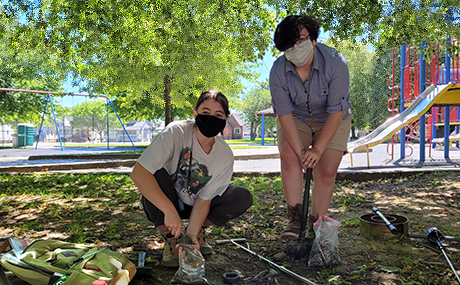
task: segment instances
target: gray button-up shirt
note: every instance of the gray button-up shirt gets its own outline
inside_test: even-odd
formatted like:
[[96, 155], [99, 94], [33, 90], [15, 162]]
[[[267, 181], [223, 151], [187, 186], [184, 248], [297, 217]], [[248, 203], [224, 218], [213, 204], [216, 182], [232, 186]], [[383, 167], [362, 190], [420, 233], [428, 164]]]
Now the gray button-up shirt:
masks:
[[349, 73], [346, 61], [342, 55], [334, 49], [320, 43], [316, 43], [314, 50], [314, 56], [311, 71], [309, 76], [305, 83], [302, 82], [293, 64], [283, 55], [278, 58], [274, 63], [270, 71], [269, 82], [273, 108], [275, 113], [280, 116], [292, 113], [302, 121], [306, 121], [312, 116], [316, 122], [325, 122], [329, 114], [336, 113], [343, 110], [347, 110], [342, 118], [345, 119], [349, 116], [351, 104], [349, 98]]

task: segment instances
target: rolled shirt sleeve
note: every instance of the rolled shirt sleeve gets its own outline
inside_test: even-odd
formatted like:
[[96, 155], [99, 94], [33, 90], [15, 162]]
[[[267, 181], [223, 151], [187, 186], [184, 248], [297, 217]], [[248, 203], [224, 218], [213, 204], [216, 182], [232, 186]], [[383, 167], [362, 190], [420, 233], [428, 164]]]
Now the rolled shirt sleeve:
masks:
[[339, 112], [344, 110], [348, 110], [351, 106], [350, 100], [349, 85], [350, 79], [349, 74], [349, 70], [346, 62], [344, 58], [341, 54], [337, 53], [337, 59], [341, 58], [340, 59], [340, 64], [335, 64], [335, 66], [331, 66], [331, 71], [332, 71], [330, 76], [331, 80], [329, 84], [329, 96], [327, 104], [327, 113], [331, 114]]

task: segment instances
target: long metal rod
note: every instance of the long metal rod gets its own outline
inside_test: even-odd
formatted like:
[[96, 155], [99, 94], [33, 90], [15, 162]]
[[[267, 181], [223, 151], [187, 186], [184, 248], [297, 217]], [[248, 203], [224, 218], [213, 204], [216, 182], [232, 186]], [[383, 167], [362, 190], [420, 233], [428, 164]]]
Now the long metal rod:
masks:
[[[30, 90], [16, 89], [4, 88], [0, 88], [0, 91], [15, 92], [31, 93], [42, 94], [65, 96], [80, 96], [89, 97], [91, 96], [87, 94], [83, 94], [68, 92], [54, 92], [48, 91]], [[101, 96], [96, 96], [94, 97], [106, 98], [106, 96], [105, 96], [99, 95]]]
[[49, 101], [53, 116], [55, 124], [55, 128], [56, 128], [60, 144], [62, 152], [64, 150], [63, 148], [62, 141], [59, 130], [59, 128], [56, 118], [56, 116], [52, 101], [51, 97], [49, 97]]
[[307, 168], [307, 170], [305, 176], [305, 186], [303, 198], [302, 211], [301, 224], [299, 238], [299, 242], [305, 240], [307, 220], [307, 218], [309, 211], [310, 190], [311, 179], [312, 173], [312, 168]]
[[445, 251], [441, 243], [437, 240], [438, 247], [439, 247], [446, 259], [451, 269], [455, 275], [460, 285], [460, 278], [456, 271], [456, 270], [452, 264]]
[[37, 149], [39, 140], [40, 139], [40, 135], [42, 130], [43, 123], [46, 112], [46, 109], [50, 96], [49, 93], [46, 99], [45, 104], [45, 105], [42, 118], [39, 130], [39, 134], [38, 135], [36, 144], [35, 149]]
[[137, 149], [127, 131], [119, 116], [114, 107], [111, 101], [109, 100], [108, 100], [119, 121], [128, 137], [134, 149], [137, 150]]
[[264, 257], [245, 247], [239, 244], [232, 239], [230, 241], [238, 247], [239, 247], [248, 252], [252, 254], [269, 263], [281, 271], [294, 277], [308, 284], [314, 285], [318, 285], [317, 284], [308, 279], [297, 274], [289, 270], [283, 266], [281, 266], [269, 260]]
[[106, 111], [107, 127], [107, 149], [109, 149], [109, 145], [110, 137], [109, 132], [110, 134], [109, 129], [109, 101], [108, 103], [109, 99], [107, 97], [106, 99]]
[[[428, 239], [428, 236], [425, 234], [409, 233], [408, 236], [410, 238], [419, 238]], [[455, 241], [460, 242], [460, 237], [456, 236], [443, 236], [444, 240]]]

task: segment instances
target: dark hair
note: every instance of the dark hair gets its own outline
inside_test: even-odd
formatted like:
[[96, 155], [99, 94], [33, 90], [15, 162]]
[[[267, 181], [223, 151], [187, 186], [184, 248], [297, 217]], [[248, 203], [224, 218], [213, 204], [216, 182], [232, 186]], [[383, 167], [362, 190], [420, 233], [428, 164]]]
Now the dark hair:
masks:
[[199, 97], [196, 102], [195, 109], [196, 110], [198, 110], [199, 106], [205, 101], [209, 99], [213, 99], [221, 104], [225, 114], [228, 117], [230, 115], [229, 104], [227, 99], [225, 95], [221, 92], [218, 90], [214, 89], [212, 90], [207, 90], [201, 93]]
[[319, 28], [320, 26], [318, 22], [314, 17], [306, 15], [301, 16], [299, 15], [290, 15], [283, 19], [283, 20], [276, 28], [274, 35], [274, 39], [275, 47], [280, 51], [284, 51], [294, 45], [300, 36], [300, 30], [305, 27], [309, 33], [310, 39], [316, 41], [318, 37], [319, 33]]

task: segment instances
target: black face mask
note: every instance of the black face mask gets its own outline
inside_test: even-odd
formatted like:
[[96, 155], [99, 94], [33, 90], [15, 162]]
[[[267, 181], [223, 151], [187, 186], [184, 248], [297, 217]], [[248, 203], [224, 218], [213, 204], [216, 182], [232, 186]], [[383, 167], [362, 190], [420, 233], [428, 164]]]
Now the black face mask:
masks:
[[218, 118], [218, 117], [211, 115], [206, 115], [198, 114], [195, 119], [196, 124], [200, 132], [205, 136], [209, 138], [216, 136], [219, 133], [225, 128], [226, 124], [226, 120]]

